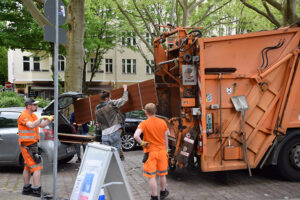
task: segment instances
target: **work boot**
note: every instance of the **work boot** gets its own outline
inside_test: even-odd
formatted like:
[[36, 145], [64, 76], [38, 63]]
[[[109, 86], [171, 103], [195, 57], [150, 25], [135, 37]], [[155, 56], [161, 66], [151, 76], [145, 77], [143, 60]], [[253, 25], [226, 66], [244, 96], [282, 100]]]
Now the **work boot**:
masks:
[[149, 200], [158, 200], [158, 196], [152, 196], [151, 194], [151, 199]]
[[166, 188], [165, 191], [160, 191], [160, 200], [164, 200], [169, 194], [169, 192]]
[[39, 197], [41, 197], [41, 186], [37, 188], [32, 188], [32, 196]]
[[29, 185], [25, 187], [26, 186], [23, 187], [22, 194], [25, 195], [31, 195], [32, 194], [32, 190], [31, 185], [30, 183]]

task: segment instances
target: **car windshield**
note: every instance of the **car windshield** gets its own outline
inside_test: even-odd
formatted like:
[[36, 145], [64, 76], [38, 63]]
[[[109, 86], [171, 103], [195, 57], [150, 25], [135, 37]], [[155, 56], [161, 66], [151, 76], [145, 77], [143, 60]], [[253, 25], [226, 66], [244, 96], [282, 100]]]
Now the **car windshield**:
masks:
[[20, 114], [19, 112], [1, 112], [0, 115], [0, 128], [8, 128], [17, 127], [17, 120]]
[[[0, 128], [16, 128], [18, 126], [17, 122], [18, 118], [21, 113], [21, 111], [19, 109], [15, 110], [10, 109], [9, 111], [0, 111]], [[40, 115], [41, 117], [41, 108], [38, 108], [37, 112], [35, 112], [35, 113], [39, 119]]]

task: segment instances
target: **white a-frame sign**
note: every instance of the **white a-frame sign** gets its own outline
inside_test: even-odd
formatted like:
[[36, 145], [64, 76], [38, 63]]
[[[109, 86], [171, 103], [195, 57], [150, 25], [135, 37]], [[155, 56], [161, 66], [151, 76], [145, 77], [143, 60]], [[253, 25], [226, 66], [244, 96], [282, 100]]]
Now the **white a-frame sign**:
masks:
[[100, 194], [101, 189], [105, 188], [105, 199], [114, 200], [133, 200], [133, 198], [125, 173], [123, 166], [119, 157], [118, 151], [113, 147], [108, 146], [97, 143], [89, 143], [87, 147], [75, 182], [70, 200], [96, 200], [101, 199]]

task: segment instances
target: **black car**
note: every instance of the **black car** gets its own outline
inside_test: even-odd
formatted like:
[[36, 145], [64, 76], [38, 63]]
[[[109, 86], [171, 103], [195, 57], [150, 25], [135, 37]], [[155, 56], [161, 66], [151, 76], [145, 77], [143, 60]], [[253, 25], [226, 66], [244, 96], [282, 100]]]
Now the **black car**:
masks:
[[146, 119], [146, 117], [143, 111], [132, 111], [134, 112], [129, 112], [125, 114], [126, 118], [125, 119], [125, 132], [121, 134], [121, 145], [123, 150], [125, 151], [129, 151], [134, 149], [135, 147], [140, 146], [133, 137], [136, 130], [140, 122], [141, 122]]

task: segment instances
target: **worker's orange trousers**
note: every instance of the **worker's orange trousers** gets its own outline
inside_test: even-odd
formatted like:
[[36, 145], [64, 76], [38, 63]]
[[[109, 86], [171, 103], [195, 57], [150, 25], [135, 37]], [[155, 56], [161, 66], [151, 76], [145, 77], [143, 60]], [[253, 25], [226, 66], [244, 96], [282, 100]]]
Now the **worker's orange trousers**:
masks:
[[156, 176], [156, 175], [161, 176], [167, 175], [168, 173], [168, 156], [166, 150], [162, 150], [160, 151], [155, 151], [149, 152], [149, 156], [147, 161], [144, 163], [143, 168], [143, 176], [150, 178], [152, 178]]
[[25, 166], [24, 167], [25, 170], [29, 170], [31, 173], [35, 171], [40, 170], [43, 168], [42, 163], [42, 162], [38, 164], [37, 164], [28, 152], [26, 148], [22, 146], [20, 146], [21, 151], [24, 161]]

